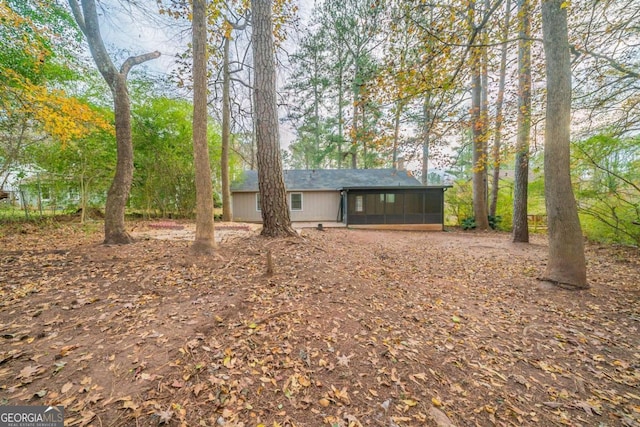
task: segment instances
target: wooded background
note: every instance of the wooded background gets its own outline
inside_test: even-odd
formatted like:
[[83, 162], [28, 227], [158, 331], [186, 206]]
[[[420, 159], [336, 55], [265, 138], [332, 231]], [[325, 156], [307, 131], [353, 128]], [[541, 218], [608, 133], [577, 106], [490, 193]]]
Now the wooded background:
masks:
[[[450, 1], [442, 3], [417, 1], [325, 0], [298, 17], [296, 2], [269, 2], [279, 86], [276, 99], [282, 124], [294, 130], [295, 137], [281, 152], [285, 168], [377, 168], [397, 166], [400, 156], [425, 184], [452, 183], [447, 195], [448, 222], [482, 229], [494, 224], [526, 240], [527, 220], [545, 218], [544, 172], [547, 88], [549, 73], [543, 43], [541, 3], [527, 0]], [[90, 207], [104, 208], [119, 160], [114, 102], [118, 97], [115, 75], [125, 77], [131, 106], [132, 171], [130, 197], [122, 199], [122, 209], [146, 216], [193, 217], [196, 204], [193, 153], [192, 54], [190, 39], [182, 38], [183, 49], [171, 71], [161, 76], [149, 69], [154, 52], [137, 52], [102, 39], [101, 61], [91, 61], [91, 21], [85, 11], [92, 6], [100, 13], [99, 25], [118, 28], [117, 15], [138, 6], [151, 25], [190, 35], [192, 11], [186, 2], [72, 1], [6, 0], [0, 6], [0, 181], [7, 198], [0, 202], [2, 215], [30, 214], [35, 216]], [[583, 233], [593, 240], [639, 245], [640, 241], [640, 109], [639, 3], [632, 1], [591, 1], [559, 2], [558, 10], [566, 13], [572, 99], [570, 173]], [[254, 132], [257, 107], [253, 92], [260, 70], [249, 42], [255, 27], [246, 2], [207, 2], [207, 139], [215, 203], [229, 201], [228, 184], [243, 169], [256, 169], [259, 149]], [[74, 6], [86, 14], [73, 14]]]

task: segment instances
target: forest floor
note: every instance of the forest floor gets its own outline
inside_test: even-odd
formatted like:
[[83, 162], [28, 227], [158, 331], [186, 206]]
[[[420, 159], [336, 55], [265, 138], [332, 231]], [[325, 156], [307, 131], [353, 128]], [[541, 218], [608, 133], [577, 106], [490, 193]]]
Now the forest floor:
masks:
[[[70, 223], [38, 227], [28, 224], [0, 225], [0, 405], [64, 405], [67, 426], [370, 426], [640, 426], [640, 252], [636, 249], [587, 244], [590, 290], [577, 292], [557, 289], [537, 280], [544, 271], [548, 248], [544, 236], [534, 236], [531, 244], [512, 244], [508, 234], [493, 232], [399, 232], [340, 229], [302, 230], [300, 238], [270, 240], [259, 237], [255, 227], [221, 225], [216, 232], [223, 238], [214, 257], [193, 257], [185, 240], [166, 240], [166, 224], [130, 223], [140, 240], [128, 246], [102, 246], [100, 223], [88, 228]], [[272, 251], [274, 274], [266, 275], [266, 252]]]

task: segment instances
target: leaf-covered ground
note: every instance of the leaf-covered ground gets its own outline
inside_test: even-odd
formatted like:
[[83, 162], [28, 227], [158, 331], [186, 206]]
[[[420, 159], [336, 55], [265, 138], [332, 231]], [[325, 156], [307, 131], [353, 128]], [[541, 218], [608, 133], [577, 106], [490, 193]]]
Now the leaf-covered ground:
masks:
[[[39, 229], [26, 225], [0, 229], [0, 404], [65, 405], [68, 426], [395, 426], [640, 426], [640, 264], [638, 250], [589, 245], [587, 249], [591, 290], [578, 293], [545, 287], [535, 278], [544, 272], [546, 241], [536, 236], [532, 245], [511, 244], [508, 234], [358, 231], [345, 229], [303, 230], [300, 239], [266, 240], [247, 230], [225, 239], [214, 257], [194, 258], [185, 241], [144, 239], [127, 246], [102, 246], [100, 233], [84, 233], [79, 226], [67, 225]], [[266, 252], [273, 253], [274, 275], [265, 275]], [[139, 230], [153, 232], [146, 224], [136, 224]]]

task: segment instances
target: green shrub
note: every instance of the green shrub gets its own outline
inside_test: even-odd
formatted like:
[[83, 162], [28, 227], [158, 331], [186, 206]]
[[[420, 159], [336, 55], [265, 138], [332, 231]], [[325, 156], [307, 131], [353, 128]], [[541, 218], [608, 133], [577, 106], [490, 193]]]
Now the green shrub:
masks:
[[474, 217], [466, 217], [468, 218], [464, 218], [461, 222], [460, 225], [463, 230], [468, 230], [475, 229], [477, 225]]
[[499, 226], [502, 221], [502, 217], [499, 215], [494, 215], [496, 216], [490, 215], [488, 217], [489, 227], [490, 225], [491, 229], [496, 230]]
[[[467, 217], [462, 220], [460, 225], [463, 230], [467, 230], [476, 229], [477, 225], [474, 217]], [[489, 225], [491, 229], [496, 230], [498, 227], [502, 220], [501, 216], [497, 215], [495, 216], [489, 215], [488, 218]]]

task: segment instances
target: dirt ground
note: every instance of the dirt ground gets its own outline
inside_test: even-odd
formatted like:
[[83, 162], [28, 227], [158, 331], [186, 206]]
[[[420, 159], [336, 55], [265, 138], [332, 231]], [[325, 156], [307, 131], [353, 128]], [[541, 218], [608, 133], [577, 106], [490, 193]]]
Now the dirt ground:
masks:
[[[544, 272], [547, 249], [544, 237], [534, 236], [532, 245], [513, 244], [505, 233], [363, 231], [343, 229], [302, 230], [300, 238], [270, 240], [259, 237], [255, 227], [219, 227], [220, 242], [215, 256], [196, 258], [189, 253], [189, 224], [132, 223], [138, 242], [125, 246], [101, 246], [100, 226], [54, 225], [39, 229], [32, 225], [0, 226], [0, 405], [65, 405], [66, 425], [71, 426], [386, 426], [640, 426], [640, 257], [637, 249], [588, 244], [587, 252], [591, 290], [578, 292], [554, 289], [535, 279]], [[274, 274], [265, 275], [268, 251], [273, 257]]]

